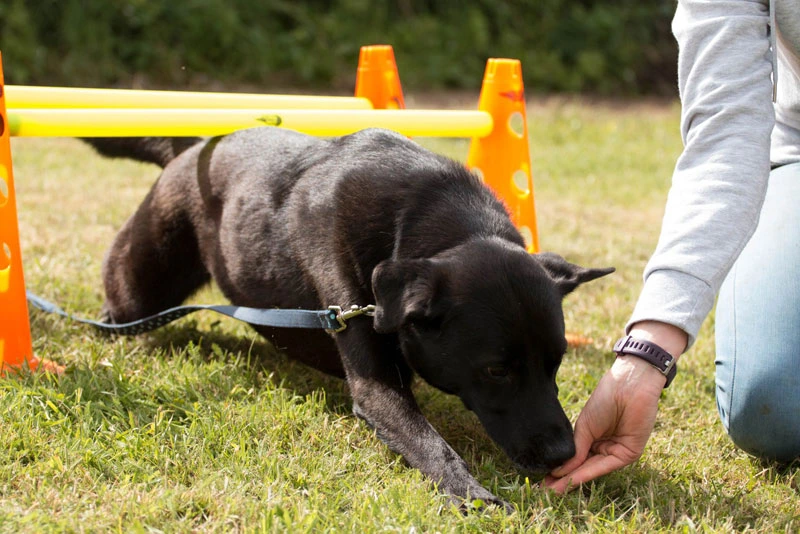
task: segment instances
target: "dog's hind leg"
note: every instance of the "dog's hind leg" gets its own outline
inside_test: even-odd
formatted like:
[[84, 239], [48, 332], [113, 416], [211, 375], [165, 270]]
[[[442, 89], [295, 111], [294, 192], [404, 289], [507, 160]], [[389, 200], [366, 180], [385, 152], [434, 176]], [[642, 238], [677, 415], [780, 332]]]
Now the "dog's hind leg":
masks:
[[104, 319], [109, 322], [120, 323], [132, 321], [178, 305], [209, 280], [210, 276], [202, 261], [190, 211], [192, 190], [182, 183], [179, 175], [168, 170], [161, 176], [137, 210], [124, 225], [116, 237], [104, 261], [103, 274], [106, 296], [103, 312]]

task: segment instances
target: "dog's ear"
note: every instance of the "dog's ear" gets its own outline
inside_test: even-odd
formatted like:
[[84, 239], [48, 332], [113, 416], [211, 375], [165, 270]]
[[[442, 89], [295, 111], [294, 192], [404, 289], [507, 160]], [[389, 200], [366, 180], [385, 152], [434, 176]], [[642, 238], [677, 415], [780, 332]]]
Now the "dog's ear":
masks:
[[438, 271], [432, 261], [427, 259], [395, 260], [389, 259], [381, 262], [374, 270], [372, 276], [372, 288], [376, 300], [375, 305], [374, 328], [379, 333], [396, 332], [407, 320], [429, 318], [432, 311], [432, 301], [435, 295], [439, 277]]
[[616, 270], [612, 267], [606, 268], [585, 268], [568, 262], [562, 257], [557, 254], [549, 252], [544, 252], [532, 255], [545, 269], [551, 277], [556, 283], [563, 297], [570, 293], [579, 285], [601, 277], [610, 274]]

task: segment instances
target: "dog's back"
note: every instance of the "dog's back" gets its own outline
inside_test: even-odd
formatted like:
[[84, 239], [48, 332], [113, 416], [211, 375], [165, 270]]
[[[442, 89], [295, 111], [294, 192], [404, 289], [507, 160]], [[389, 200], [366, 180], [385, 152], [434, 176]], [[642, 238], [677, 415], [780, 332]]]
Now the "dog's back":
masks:
[[[338, 138], [321, 139], [278, 128], [254, 128], [207, 140], [196, 138], [99, 138], [85, 140], [103, 155], [152, 162], [164, 167], [183, 155], [164, 175], [192, 176], [203, 193], [203, 201], [210, 204], [203, 209], [214, 214], [235, 203], [239, 212], [256, 201], [267, 202], [273, 216], [282, 210], [298, 218], [284, 220], [295, 238], [302, 239], [302, 228], [313, 228], [317, 224], [311, 217], [323, 217], [332, 222], [336, 219], [357, 243], [364, 234], [400, 234], [401, 242], [386, 246], [414, 249], [418, 254], [432, 254], [472, 235], [497, 236], [522, 245], [522, 239], [509, 220], [505, 207], [484, 184], [461, 164], [427, 150], [405, 137], [387, 130], [369, 129]], [[413, 220], [415, 226], [393, 227]], [[335, 202], [320, 203], [320, 199], [328, 197]], [[401, 220], [395, 215], [402, 211]]]

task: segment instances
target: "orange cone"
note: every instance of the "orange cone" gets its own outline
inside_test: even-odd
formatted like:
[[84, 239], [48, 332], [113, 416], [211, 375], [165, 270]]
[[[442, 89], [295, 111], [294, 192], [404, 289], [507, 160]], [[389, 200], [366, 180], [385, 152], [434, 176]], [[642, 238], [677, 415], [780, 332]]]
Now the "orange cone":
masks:
[[528, 251], [534, 253], [539, 251], [539, 247], [528, 141], [524, 90], [520, 60], [490, 58], [487, 63], [479, 101], [479, 110], [488, 112], [493, 117], [494, 125], [492, 133], [482, 138], [473, 138], [466, 163], [471, 169], [481, 175], [484, 181], [505, 204], [514, 223], [524, 237]]
[[22, 266], [10, 148], [10, 135], [4, 95], [4, 79], [2, 69], [2, 57], [0, 54], [0, 374], [26, 366], [32, 370], [39, 368], [60, 372], [62, 368], [52, 362], [40, 360], [33, 354]]
[[366, 98], [371, 101], [374, 109], [405, 109], [404, 99], [392, 45], [372, 45], [362, 47], [360, 51], [355, 90], [355, 96]]

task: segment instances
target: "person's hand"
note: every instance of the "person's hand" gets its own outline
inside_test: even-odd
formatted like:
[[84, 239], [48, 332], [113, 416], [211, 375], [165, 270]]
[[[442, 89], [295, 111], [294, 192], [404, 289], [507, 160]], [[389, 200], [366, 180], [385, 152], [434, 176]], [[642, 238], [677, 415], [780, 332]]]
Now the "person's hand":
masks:
[[[660, 395], [667, 378], [643, 359], [630, 356], [623, 356], [616, 359], [610, 370], [603, 376], [581, 412], [575, 424], [576, 455], [545, 478], [545, 486], [560, 493], [573, 489], [581, 484], [631, 464], [641, 456], [655, 423]], [[637, 324], [630, 334], [653, 341], [672, 354], [680, 355], [686, 345], [686, 334], [677, 328], [659, 323], [648, 323]]]
[[641, 455], [654, 426], [658, 407], [658, 401], [666, 379], [660, 372], [641, 359], [627, 356], [616, 360], [611, 368], [602, 378], [577, 419], [575, 427], [576, 455], [545, 478], [545, 485], [560, 493], [635, 462]]

